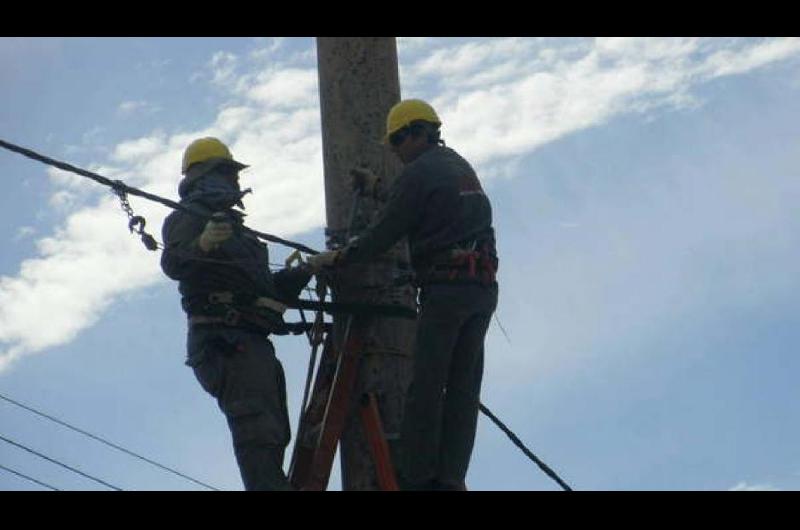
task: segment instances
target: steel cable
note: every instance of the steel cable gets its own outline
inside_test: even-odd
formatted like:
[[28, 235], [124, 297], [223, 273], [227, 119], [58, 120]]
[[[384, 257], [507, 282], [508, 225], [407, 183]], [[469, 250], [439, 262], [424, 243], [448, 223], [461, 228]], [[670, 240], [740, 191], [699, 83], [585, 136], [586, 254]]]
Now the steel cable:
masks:
[[60, 466], [74, 473], [78, 474], [114, 490], [119, 491], [123, 491], [122, 489], [90, 475], [70, 466], [36, 451], [14, 441], [4, 437], [5, 436], [0, 435], [0, 440], [1, 440], [33, 454], [50, 462]]
[[37, 484], [55, 491], [60, 491], [59, 489], [52, 486], [48, 484], [14, 470], [0, 464], [0, 468], [6, 471], [29, 481], [33, 482]]
[[[65, 171], [89, 178], [103, 185], [110, 187], [116, 193], [135, 195], [210, 221], [211, 216], [196, 211], [181, 204], [127, 185], [118, 180], [112, 180], [103, 176], [51, 158], [0, 139], [0, 147]], [[269, 234], [243, 227], [245, 231], [261, 239], [275, 243], [281, 244], [312, 255], [320, 253], [304, 245]]]
[[484, 405], [480, 402], [479, 406], [480, 410], [496, 424], [511, 440], [514, 444], [524, 452], [526, 456], [539, 466], [548, 476], [554, 480], [566, 491], [572, 491], [572, 488], [568, 485], [548, 466], [533, 454], [509, 428], [504, 424]]
[[193, 478], [169, 467], [152, 460], [86, 431], [82, 430], [54, 417], [18, 402], [4, 395], [0, 394], [0, 398], [19, 407], [31, 412], [102, 443], [126, 454], [144, 461], [163, 470], [174, 474], [202, 486], [215, 491], [219, 491], [218, 489]]

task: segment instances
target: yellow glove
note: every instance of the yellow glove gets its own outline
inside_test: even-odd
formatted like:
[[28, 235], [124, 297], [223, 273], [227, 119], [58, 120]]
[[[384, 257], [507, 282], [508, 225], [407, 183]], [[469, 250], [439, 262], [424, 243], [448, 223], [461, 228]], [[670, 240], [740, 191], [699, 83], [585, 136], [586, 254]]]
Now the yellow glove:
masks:
[[334, 267], [340, 256], [340, 252], [338, 249], [333, 251], [329, 251], [307, 257], [307, 263], [311, 270], [315, 273], [319, 272], [324, 267]]
[[350, 173], [352, 177], [352, 186], [354, 190], [359, 190], [364, 195], [374, 197], [377, 190], [377, 186], [380, 179], [377, 175], [373, 174], [368, 168], [353, 168]]
[[206, 253], [216, 249], [221, 244], [232, 236], [233, 230], [231, 223], [227, 222], [222, 222], [212, 219], [206, 225], [198, 240], [198, 246]]

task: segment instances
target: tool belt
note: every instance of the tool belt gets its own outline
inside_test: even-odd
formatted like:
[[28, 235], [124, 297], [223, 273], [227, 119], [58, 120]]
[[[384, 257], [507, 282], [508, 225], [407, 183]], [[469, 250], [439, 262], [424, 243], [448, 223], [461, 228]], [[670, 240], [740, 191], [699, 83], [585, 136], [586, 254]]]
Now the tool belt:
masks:
[[289, 307], [280, 301], [267, 297], [247, 297], [237, 296], [231, 291], [209, 293], [205, 304], [200, 308], [198, 313], [193, 313], [188, 316], [189, 326], [219, 326], [239, 328], [266, 334], [272, 333], [282, 335], [295, 332], [292, 326], [283, 322], [282, 314]]
[[496, 275], [498, 264], [498, 260], [489, 243], [485, 242], [473, 242], [466, 248], [459, 246], [445, 251], [435, 256], [433, 263], [427, 270], [419, 275], [418, 281], [419, 285], [442, 284], [478, 284], [489, 287], [496, 284]]
[[[247, 318], [232, 321], [223, 317], [219, 317], [200, 315], [193, 315], [188, 318], [190, 326], [197, 327], [233, 327], [252, 331], [260, 333], [269, 333], [277, 335], [300, 335], [309, 332], [314, 326], [314, 322], [301, 322], [283, 323], [281, 326], [251, 323]], [[330, 332], [332, 328], [332, 323], [324, 322], [322, 327], [326, 332]]]
[[289, 308], [322, 311], [333, 314], [353, 314], [412, 319], [416, 319], [416, 309], [400, 305], [384, 304], [324, 302], [309, 300], [283, 301], [267, 297], [257, 297], [227, 291], [210, 293], [203, 297], [196, 295], [188, 305], [189, 324], [193, 326], [223, 326], [249, 329], [262, 333], [284, 335], [289, 333], [296, 334], [302, 333], [307, 325], [303, 323], [285, 323], [282, 314]]

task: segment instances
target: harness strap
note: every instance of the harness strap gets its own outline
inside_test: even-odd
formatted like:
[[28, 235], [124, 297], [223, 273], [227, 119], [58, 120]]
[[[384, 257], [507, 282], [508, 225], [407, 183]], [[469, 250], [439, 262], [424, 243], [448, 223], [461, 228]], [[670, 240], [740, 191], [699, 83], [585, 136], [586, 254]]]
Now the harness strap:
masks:
[[[265, 322], [253, 322], [250, 316], [242, 316], [240, 313], [238, 319], [232, 319], [227, 316], [223, 317], [219, 317], [202, 315], [193, 315], [188, 317], [189, 326], [213, 326], [238, 327], [246, 329], [251, 329], [258, 332], [262, 332], [271, 333], [277, 335], [300, 335], [306, 333], [314, 327], [314, 323], [301, 322], [283, 323], [280, 327], [270, 324], [268, 330]], [[333, 324], [325, 322], [320, 327], [321, 331], [330, 332]]]
[[[288, 307], [285, 303], [275, 299], [267, 297], [257, 297], [252, 301], [251, 306], [270, 309], [280, 314], [284, 313]], [[235, 304], [239, 305], [233, 292], [227, 291], [222, 292], [211, 292], [208, 297], [209, 302], [212, 304], [221, 304], [228, 305]]]
[[435, 257], [433, 264], [426, 273], [422, 275], [421, 284], [444, 283], [479, 283], [485, 286], [493, 285], [496, 281], [497, 259], [490, 246], [489, 241], [482, 241], [479, 247], [477, 241], [473, 241], [466, 249], [459, 246], [447, 250]]
[[[267, 297], [255, 297], [235, 293], [228, 291], [210, 293], [207, 298], [209, 304], [215, 306], [226, 313], [250, 313], [265, 309], [275, 312], [279, 319], [288, 308], [303, 310], [321, 311], [332, 314], [376, 316], [413, 319], [417, 317], [416, 309], [405, 306], [388, 304], [374, 304], [354, 302], [327, 302], [312, 300], [297, 299], [293, 301], [279, 300]], [[237, 317], [230, 317], [231, 321]]]

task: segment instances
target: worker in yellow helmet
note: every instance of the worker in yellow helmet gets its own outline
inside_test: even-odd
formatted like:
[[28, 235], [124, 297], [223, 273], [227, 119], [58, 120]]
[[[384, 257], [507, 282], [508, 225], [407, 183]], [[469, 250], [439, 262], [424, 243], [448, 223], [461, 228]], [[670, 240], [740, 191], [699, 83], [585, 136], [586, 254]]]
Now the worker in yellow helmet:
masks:
[[353, 242], [342, 249], [311, 257], [309, 261], [315, 269], [370, 259], [387, 250], [403, 237], [407, 236], [421, 304], [415, 343], [413, 379], [407, 395], [400, 444], [399, 479], [403, 489], [465, 489], [465, 478], [473, 447], [479, 409], [485, 335], [497, 304], [498, 288], [495, 275], [498, 264], [490, 203], [471, 165], [455, 151], [445, 146], [440, 136], [441, 121], [431, 105], [417, 98], [398, 102], [388, 113], [384, 140], [405, 165], [391, 190], [386, 190], [381, 178], [363, 169], [354, 170], [354, 185], [365, 193], [385, 203], [379, 219]]
[[306, 268], [284, 269], [273, 274], [268, 270], [268, 246], [242, 230], [244, 214], [233, 207], [245, 208], [241, 200], [249, 190], [241, 191], [238, 173], [247, 166], [235, 160], [226, 145], [216, 138], [206, 137], [192, 142], [185, 150], [181, 170], [184, 175], [178, 189], [182, 205], [213, 217], [207, 221], [181, 211], [174, 211], [165, 220], [162, 232], [165, 246], [161, 261], [162, 270], [171, 278], [178, 281], [182, 306], [188, 317], [187, 360], [201, 386], [216, 399], [227, 420], [232, 436], [235, 454], [246, 490], [287, 490], [291, 488], [282, 468], [284, 453], [290, 437], [284, 373], [268, 335], [286, 333], [282, 314], [286, 307], [280, 302], [295, 299], [311, 277]]

